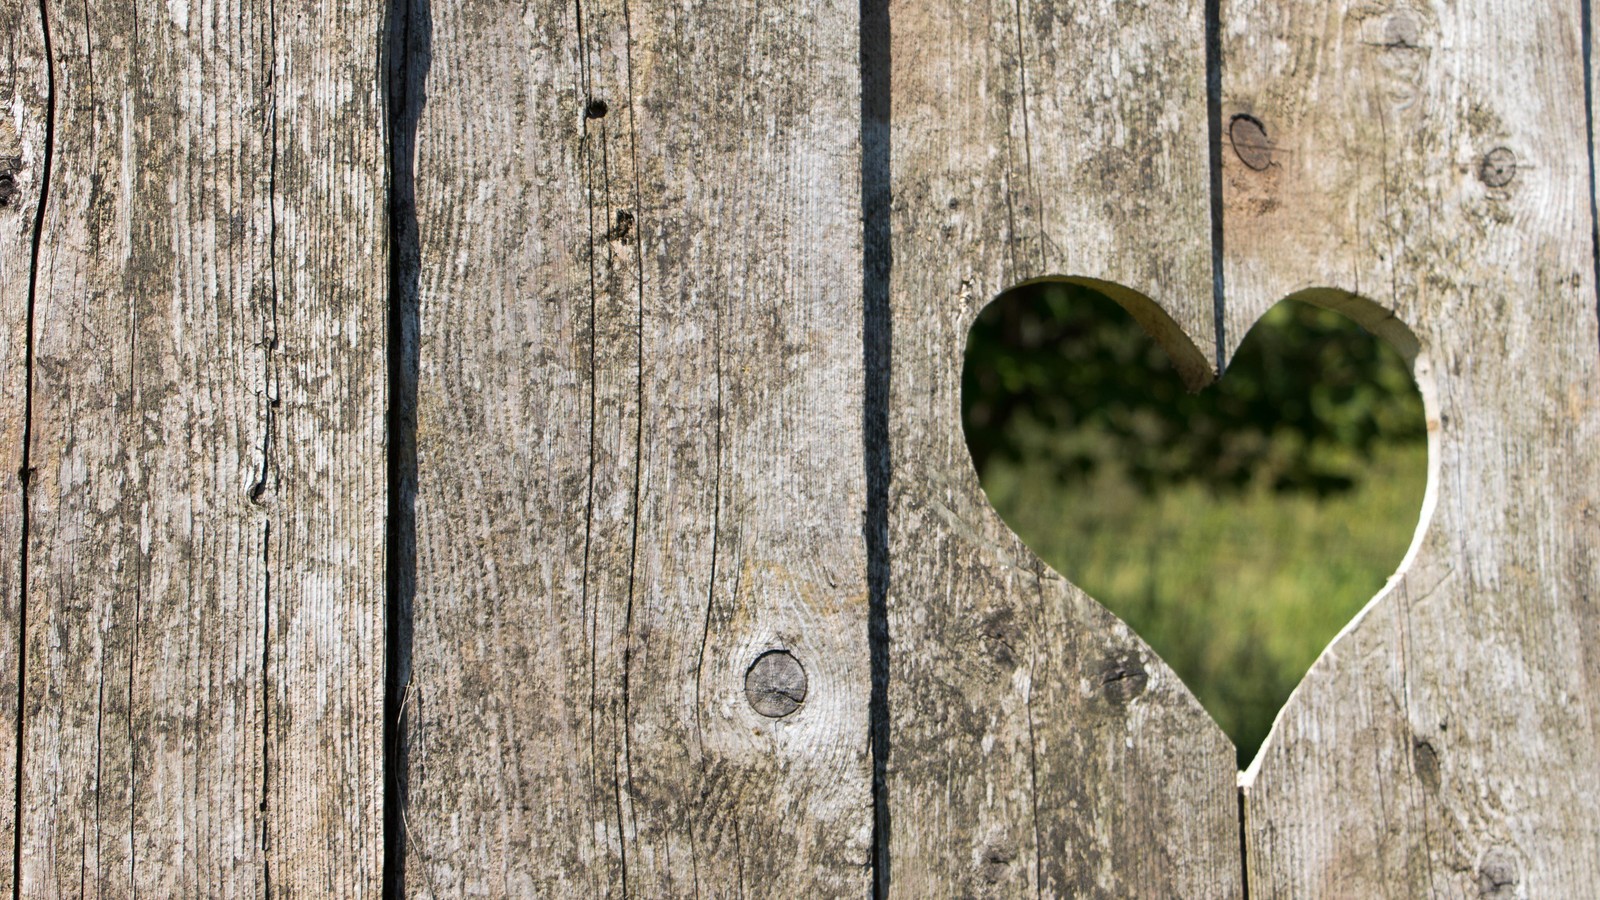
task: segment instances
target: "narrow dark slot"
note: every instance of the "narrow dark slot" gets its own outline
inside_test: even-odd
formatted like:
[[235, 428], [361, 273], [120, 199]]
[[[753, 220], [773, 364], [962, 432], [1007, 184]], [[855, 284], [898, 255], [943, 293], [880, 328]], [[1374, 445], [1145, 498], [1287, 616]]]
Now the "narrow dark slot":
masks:
[[416, 704], [411, 685], [416, 562], [415, 498], [417, 482], [417, 402], [419, 375], [419, 304], [420, 246], [415, 204], [415, 158], [417, 126], [425, 100], [425, 85], [431, 59], [431, 12], [429, 0], [391, 0], [382, 43], [382, 63], [389, 132], [389, 173], [390, 273], [388, 337], [388, 501], [386, 525], [386, 564], [384, 742], [384, 816], [383, 897], [393, 900], [404, 898], [409, 778], [409, 716]]
[[1241, 878], [1242, 900], [1249, 900], [1250, 893], [1249, 884], [1247, 798], [1245, 787], [1238, 787], [1239, 853]]
[[891, 184], [891, 142], [890, 121], [891, 38], [888, 0], [861, 0], [860, 13], [861, 127], [861, 170], [863, 233], [863, 359], [865, 380], [863, 426], [866, 497], [865, 535], [869, 596], [868, 629], [870, 661], [869, 741], [873, 762], [872, 790], [874, 814], [872, 861], [873, 897], [882, 900], [889, 895], [891, 818], [887, 785], [887, 760], [891, 750], [890, 715], [888, 694], [890, 638], [887, 607], [890, 568], [888, 513], [892, 460], [889, 443], [889, 417], [892, 333], [890, 286], [892, 255], [890, 216]]
[[1581, 20], [1581, 42], [1585, 106], [1584, 111], [1587, 127], [1589, 174], [1591, 184], [1590, 199], [1591, 223], [1591, 248], [1596, 290], [1596, 316], [1600, 319], [1600, 212], [1595, 201], [1596, 188], [1600, 188], [1600, 183], [1596, 183], [1594, 100], [1594, 89], [1591, 64], [1592, 46], [1591, 0], [1581, 0], [1580, 8]]
[[22, 881], [22, 836], [24, 828], [25, 741], [29, 581], [30, 487], [32, 473], [31, 440], [35, 351], [35, 313], [41, 245], [53, 165], [56, 95], [48, 0], [40, 0], [39, 7], [46, 74], [45, 140], [38, 201], [31, 244], [30, 270], [27, 302], [24, 359], [24, 411], [20, 470], [21, 506], [19, 565], [17, 712], [15, 742], [16, 753], [13, 844], [12, 893], [14, 900], [20, 900]]
[[[1208, 141], [1212, 252], [1215, 347], [1215, 364], [1219, 374], [1225, 369], [1227, 340], [1226, 332], [1224, 222], [1222, 162], [1222, 55], [1220, 21], [1220, 0], [1205, 0], [1204, 6]], [[1240, 876], [1243, 900], [1249, 899], [1249, 874], [1245, 792], [1241, 786], [1238, 791]]]
[[1213, 290], [1216, 367], [1219, 374], [1225, 368], [1226, 342], [1222, 152], [1222, 60], [1220, 26], [1220, 0], [1205, 0], [1205, 39], [1210, 198], [1213, 277]]

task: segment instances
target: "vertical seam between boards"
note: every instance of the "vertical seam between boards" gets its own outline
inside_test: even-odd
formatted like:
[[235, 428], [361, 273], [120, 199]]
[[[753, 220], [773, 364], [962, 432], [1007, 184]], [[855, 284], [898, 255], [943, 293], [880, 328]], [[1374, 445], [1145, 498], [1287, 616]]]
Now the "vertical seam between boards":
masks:
[[[1214, 332], [1214, 363], [1219, 379], [1226, 366], [1227, 350], [1225, 287], [1225, 244], [1222, 161], [1222, 71], [1223, 65], [1220, 0], [1203, 0], [1206, 105], [1207, 111], [1208, 181], [1209, 185]], [[1241, 784], [1237, 786], [1238, 860], [1242, 900], [1250, 900], [1250, 877], [1246, 787]]]
[[1208, 146], [1214, 334], [1214, 362], [1218, 378], [1224, 369], [1227, 352], [1224, 259], [1224, 219], [1222, 163], [1222, 62], [1220, 16], [1220, 0], [1204, 0], [1204, 47], [1206, 71], [1206, 93]]
[[1589, 177], [1591, 188], [1589, 195], [1591, 254], [1594, 282], [1596, 319], [1600, 323], [1600, 212], [1596, 203], [1596, 193], [1600, 188], [1600, 182], [1596, 182], [1594, 95], [1592, 68], [1593, 37], [1591, 16], [1592, 12], [1592, 0], [1580, 0], [1580, 21], [1582, 76], [1584, 88], [1584, 114], [1586, 126]]
[[412, 699], [411, 667], [416, 555], [414, 499], [416, 482], [417, 304], [418, 261], [416, 243], [414, 168], [416, 117], [412, 109], [413, 30], [414, 4], [411, 0], [391, 0], [383, 26], [379, 75], [386, 88], [387, 166], [389, 265], [386, 380], [387, 488], [385, 539], [385, 668], [383, 708], [383, 817], [381, 895], [389, 900], [405, 897], [406, 853], [410, 838], [406, 813], [409, 785], [409, 721], [407, 717]]
[[1247, 809], [1248, 796], [1245, 785], [1239, 785], [1237, 789], [1239, 833], [1239, 850], [1241, 889], [1242, 900], [1249, 900], [1250, 895], [1249, 872], [1248, 816]]
[[892, 266], [891, 213], [891, 35], [888, 0], [860, 0], [858, 21], [860, 110], [858, 143], [862, 218], [862, 296], [863, 458], [866, 492], [863, 527], [867, 566], [869, 674], [868, 743], [871, 759], [872, 845], [867, 863], [874, 900], [884, 900], [889, 894], [891, 879], [891, 814], [886, 767], [891, 745], [888, 690], [890, 636], [887, 607], [890, 567], [888, 524], [892, 456], [889, 441], [889, 403], [892, 372], [892, 316], [889, 279]]

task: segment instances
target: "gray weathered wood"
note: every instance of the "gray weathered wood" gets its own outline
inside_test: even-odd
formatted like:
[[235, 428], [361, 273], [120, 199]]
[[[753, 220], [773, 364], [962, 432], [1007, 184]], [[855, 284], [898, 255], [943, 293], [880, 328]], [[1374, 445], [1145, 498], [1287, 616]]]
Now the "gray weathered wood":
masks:
[[[861, 896], [871, 844], [862, 445], [856, 3], [667, 3], [473, 2], [413, 6], [410, 102], [421, 103], [416, 171], [420, 243], [415, 635], [406, 700], [409, 725], [406, 885], [413, 896]], [[784, 718], [761, 716], [745, 697], [745, 672], [766, 650], [789, 649], [807, 674], [805, 704]]]
[[1600, 878], [1600, 741], [1594, 699], [1600, 680], [1596, 540], [1600, 501], [1600, 393], [1580, 3], [1483, 1], [1397, 5], [1230, 0], [1222, 4], [1225, 118], [1247, 113], [1261, 123], [1272, 148], [1251, 167], [1229, 146], [1223, 154], [1228, 347], [1272, 302], [1295, 293], [1344, 307], [1416, 353], [1418, 379], [1429, 405], [1432, 471], [1420, 538], [1397, 578], [1319, 660], [1289, 702], [1247, 781], [1250, 896], [1589, 896]]
[[[893, 896], [1239, 896], [1246, 867], [1251, 896], [1584, 896], [1600, 881], [1600, 557], [1600, 365], [1581, 3], [1229, 1], [1221, 4], [1224, 307], [1214, 300], [1202, 4], [719, 0], [691, 8], [652, 0], [405, 0], [387, 33], [383, 5], [334, 0], [0, 3], [0, 469], [0, 872], [0, 888], [26, 896], [374, 896], [390, 837], [410, 896], [863, 896], [875, 877]], [[1005, 288], [1042, 277], [1090, 280], [1129, 307], [1200, 384], [1270, 305], [1291, 294], [1345, 310], [1412, 354], [1429, 407], [1433, 470], [1422, 531], [1400, 574], [1307, 675], [1245, 783], [1244, 853], [1231, 746], [1174, 675], [1126, 626], [1035, 558], [990, 510], [959, 429], [961, 347], [976, 312]], [[396, 702], [406, 715], [403, 808], [383, 808], [387, 374], [401, 392], [395, 528]], [[400, 221], [388, 222], [385, 99], [402, 111], [394, 165]], [[876, 833], [869, 747], [886, 755]], [[388, 359], [390, 302], [407, 341]], [[390, 284], [389, 227], [407, 252]], [[379, 46], [402, 54], [385, 86]]]
[[55, 75], [53, 155], [34, 309], [27, 604], [20, 888], [22, 896], [374, 896], [381, 866], [381, 747], [386, 259], [384, 137], [374, 58], [382, 11], [367, 3], [106, 2], [46, 4]]
[[1167, 5], [1034, 3], [894, 2], [888, 9], [891, 44], [889, 149], [893, 186], [889, 410], [892, 476], [888, 528], [890, 886], [896, 896], [1237, 896], [1241, 890], [1233, 748], [1172, 671], [1105, 609], [1043, 565], [1001, 521], [984, 498], [963, 440], [959, 405], [964, 336], [978, 310], [1006, 288], [1044, 276], [1100, 280], [1162, 339], [1192, 382], [1209, 378], [1213, 314], [1202, 4]]
[[[0, 848], [14, 846], [18, 690], [20, 655], [21, 591], [24, 497], [21, 477], [27, 402], [28, 308], [32, 275], [32, 251], [42, 185], [48, 96], [43, 35], [38, 7], [22, 0], [0, 1], [0, 32], [8, 36], [8, 50], [0, 64], [0, 168]], [[0, 894], [13, 891], [13, 854], [0, 849]]]

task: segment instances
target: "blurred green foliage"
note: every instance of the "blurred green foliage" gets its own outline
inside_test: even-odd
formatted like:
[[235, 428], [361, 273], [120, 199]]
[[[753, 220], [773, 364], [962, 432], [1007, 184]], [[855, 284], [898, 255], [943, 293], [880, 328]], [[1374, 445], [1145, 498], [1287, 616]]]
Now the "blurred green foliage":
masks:
[[1425, 440], [1423, 409], [1407, 365], [1397, 352], [1338, 313], [1294, 301], [1278, 304], [1248, 334], [1223, 380], [1197, 395], [1186, 391], [1164, 351], [1114, 302], [1087, 288], [1051, 282], [1014, 290], [983, 311], [969, 335], [962, 399], [969, 446], [980, 474], [997, 458], [1048, 462], [1062, 478], [1082, 477], [1107, 460], [1115, 460], [1146, 490], [1195, 479], [1212, 488], [1237, 488], [1266, 479], [1278, 490], [1328, 493], [1352, 487], [1351, 454], [1366, 455], [1380, 442]]
[[1117, 304], [1087, 289], [1051, 284], [1012, 292], [985, 310], [969, 337], [963, 401], [967, 438], [986, 491], [1001, 515], [1046, 561], [1130, 623], [1175, 670], [1236, 744], [1241, 768], [1253, 758], [1281, 705], [1323, 648], [1394, 572], [1414, 533], [1425, 487], [1427, 456], [1422, 402], [1400, 354], [1341, 315], [1299, 303], [1279, 304], [1247, 336], [1223, 381], [1197, 394], [1186, 392], [1163, 352]]

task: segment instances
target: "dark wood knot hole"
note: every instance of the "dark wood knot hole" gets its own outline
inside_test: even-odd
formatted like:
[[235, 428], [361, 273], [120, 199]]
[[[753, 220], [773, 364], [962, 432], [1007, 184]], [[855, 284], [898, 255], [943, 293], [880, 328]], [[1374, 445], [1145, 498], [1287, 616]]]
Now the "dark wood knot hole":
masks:
[[800, 708], [807, 695], [808, 683], [804, 668], [792, 654], [784, 650], [772, 650], [764, 653], [751, 664], [745, 675], [745, 693], [747, 700], [758, 713], [769, 718], [780, 718], [790, 715]]

